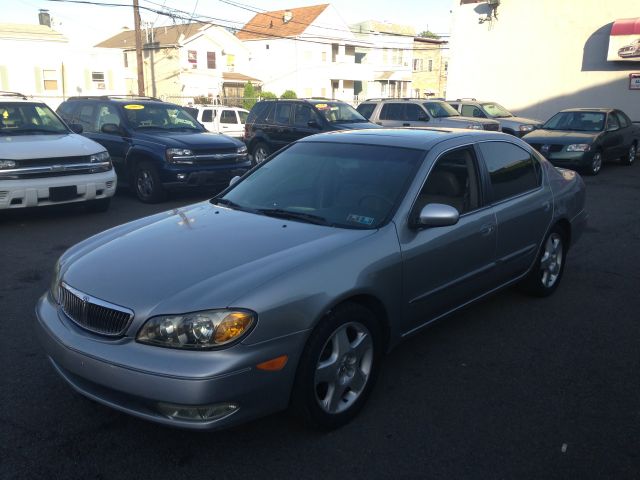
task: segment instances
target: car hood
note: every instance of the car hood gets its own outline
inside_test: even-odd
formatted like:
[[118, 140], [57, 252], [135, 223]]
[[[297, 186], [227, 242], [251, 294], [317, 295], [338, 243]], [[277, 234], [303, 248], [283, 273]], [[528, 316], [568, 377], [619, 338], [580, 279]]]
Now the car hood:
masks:
[[537, 129], [521, 138], [529, 143], [553, 143], [565, 145], [575, 143], [592, 143], [601, 132], [583, 132]]
[[330, 125], [335, 128], [339, 130], [350, 130], [369, 129], [382, 128], [381, 126], [370, 122], [355, 122], [351, 123], [347, 122], [348, 123], [331, 123]]
[[56, 158], [82, 156], [91, 155], [105, 150], [105, 148], [97, 143], [87, 138], [77, 134], [47, 134], [43, 135], [16, 135], [10, 136], [0, 135], [0, 158], [12, 160], [21, 160], [45, 158]]
[[202, 132], [176, 132], [159, 130], [143, 131], [137, 130], [134, 137], [139, 140], [144, 140], [153, 143], [165, 145], [169, 147], [202, 149], [211, 148], [221, 149], [239, 147], [244, 145], [242, 142], [230, 137], [216, 133]]
[[349, 230], [285, 220], [230, 209], [203, 202], [188, 207], [175, 209], [120, 226], [97, 235], [77, 245], [63, 255], [60, 262], [61, 280], [76, 289], [93, 296], [134, 310], [137, 318], [146, 318], [156, 314], [179, 313], [215, 308], [232, 307], [235, 299], [286, 272], [314, 259], [323, 259], [329, 252], [372, 234], [376, 230]]

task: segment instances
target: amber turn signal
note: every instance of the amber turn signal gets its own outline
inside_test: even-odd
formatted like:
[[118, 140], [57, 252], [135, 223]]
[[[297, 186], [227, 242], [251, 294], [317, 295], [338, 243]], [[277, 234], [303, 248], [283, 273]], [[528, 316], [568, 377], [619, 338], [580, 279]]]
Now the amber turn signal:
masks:
[[288, 360], [288, 355], [282, 355], [277, 357], [259, 364], [257, 366], [258, 369], [268, 371], [278, 371], [284, 368]]

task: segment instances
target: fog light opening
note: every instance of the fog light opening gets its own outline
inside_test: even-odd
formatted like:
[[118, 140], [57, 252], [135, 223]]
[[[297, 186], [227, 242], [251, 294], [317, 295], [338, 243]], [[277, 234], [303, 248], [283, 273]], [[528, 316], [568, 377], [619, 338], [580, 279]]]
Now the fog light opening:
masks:
[[222, 403], [211, 405], [196, 406], [178, 405], [163, 403], [158, 403], [157, 408], [160, 413], [171, 419], [192, 421], [197, 422], [219, 420], [232, 414], [238, 410], [239, 406], [233, 403]]
[[181, 181], [182, 181], [186, 180], [187, 176], [187, 174], [183, 173], [178, 173], [177, 175], [177, 179]]

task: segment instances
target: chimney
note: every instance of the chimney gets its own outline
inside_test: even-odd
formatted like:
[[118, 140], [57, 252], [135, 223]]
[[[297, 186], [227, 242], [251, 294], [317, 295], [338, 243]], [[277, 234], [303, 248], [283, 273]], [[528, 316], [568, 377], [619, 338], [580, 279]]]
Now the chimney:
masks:
[[293, 13], [289, 10], [288, 10], [284, 12], [283, 17], [283, 23], [287, 23], [292, 20], [293, 16]]
[[38, 14], [39, 20], [39, 24], [42, 25], [46, 26], [51, 27], [51, 18], [48, 10], [46, 9], [40, 9]]

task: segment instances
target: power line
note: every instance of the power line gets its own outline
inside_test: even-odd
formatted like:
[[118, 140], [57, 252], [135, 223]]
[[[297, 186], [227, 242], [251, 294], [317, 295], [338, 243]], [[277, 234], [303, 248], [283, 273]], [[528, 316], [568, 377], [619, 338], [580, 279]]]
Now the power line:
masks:
[[[358, 40], [333, 37], [324, 37], [318, 36], [309, 38], [291, 37], [252, 30], [243, 27], [243, 28], [236, 30], [240, 32], [252, 33], [263, 36], [262, 40], [267, 39], [285, 39], [312, 44], [331, 45], [336, 42], [353, 43], [358, 42]], [[148, 11], [175, 19], [186, 21], [192, 21], [188, 13], [180, 11], [176, 9], [171, 9], [167, 12], [140, 5], [139, 8]], [[379, 47], [372, 45], [360, 46], [370, 50], [380, 50], [421, 51], [445, 50], [449, 47], [438, 46], [433, 48], [429, 47], [415, 48], [407, 47]], [[123, 7], [130, 8], [130, 5], [124, 4], [105, 2], [97, 2], [89, 0], [46, 0], [52, 2], [82, 4], [98, 6], [117, 7]], [[202, 15], [198, 15], [199, 23], [206, 24], [223, 28], [227, 28], [227, 26], [209, 21], [199, 20], [202, 18], [206, 18], [229, 23], [235, 23], [232, 21]], [[168, 12], [179, 12], [188, 16], [183, 16], [178, 14]], [[310, 38], [316, 38], [319, 40], [314, 40]]]

